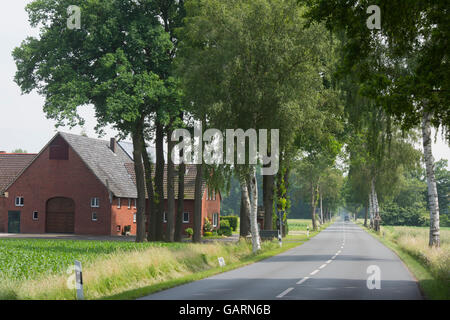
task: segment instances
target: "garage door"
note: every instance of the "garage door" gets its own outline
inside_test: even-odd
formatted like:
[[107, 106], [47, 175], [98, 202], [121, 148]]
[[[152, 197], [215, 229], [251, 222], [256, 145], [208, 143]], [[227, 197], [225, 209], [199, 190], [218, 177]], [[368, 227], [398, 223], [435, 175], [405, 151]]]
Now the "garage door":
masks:
[[75, 208], [73, 200], [69, 198], [63, 198], [59, 197], [48, 200], [47, 204], [46, 217], [46, 233], [74, 233], [74, 214]]

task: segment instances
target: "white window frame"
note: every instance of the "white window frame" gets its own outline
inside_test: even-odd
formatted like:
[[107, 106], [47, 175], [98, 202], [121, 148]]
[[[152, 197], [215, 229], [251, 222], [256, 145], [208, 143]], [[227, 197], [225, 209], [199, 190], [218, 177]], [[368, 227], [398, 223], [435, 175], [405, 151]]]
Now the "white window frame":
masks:
[[[213, 224], [212, 222], [213, 226], [213, 227], [217, 227], [218, 225], [219, 218], [219, 214], [217, 213], [213, 213], [213, 218], [212, 216]], [[214, 221], [215, 220], [217, 221]]]
[[128, 209], [131, 209], [131, 198], [128, 198]]
[[166, 223], [167, 223], [168, 219], [167, 221], [167, 212], [164, 211], [163, 214], [163, 222]]
[[137, 205], [137, 199], [134, 199], [134, 203], [133, 208], [136, 209]]
[[119, 196], [117, 199], [117, 208], [119, 208], [120, 210], [121, 206], [121, 199]]
[[[183, 223], [189, 223], [190, 217], [190, 213], [188, 212], [183, 212]], [[185, 218], [185, 214], [189, 215], [188, 216], [188, 220], [186, 222]]]
[[[35, 221], [39, 220], [38, 213], [38, 211], [33, 211], [32, 216], [33, 221]], [[36, 213], [36, 218], [35, 216]]]
[[98, 197], [95, 197], [91, 198], [91, 208], [99, 208], [100, 206], [99, 202], [99, 198]]
[[16, 196], [15, 201], [15, 206], [18, 207], [23, 207], [24, 205], [24, 197], [22, 196]]
[[133, 215], [133, 223], [136, 223], [137, 215], [135, 212]]
[[[96, 222], [98, 221], [98, 216], [97, 212], [92, 212], [91, 215], [91, 221]], [[95, 219], [94, 217], [95, 214]]]
[[216, 199], [216, 193], [214, 190], [213, 197], [213, 201], [217, 200]]

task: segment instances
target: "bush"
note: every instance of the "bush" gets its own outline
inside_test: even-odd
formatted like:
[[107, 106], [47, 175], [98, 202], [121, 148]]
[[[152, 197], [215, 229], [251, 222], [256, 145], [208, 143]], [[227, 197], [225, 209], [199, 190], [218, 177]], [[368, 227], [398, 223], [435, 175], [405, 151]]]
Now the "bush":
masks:
[[213, 235], [213, 233], [211, 232], [204, 232], [204, 236], [207, 237], [209, 237]]
[[210, 221], [207, 217], [205, 217], [204, 222], [204, 227], [203, 225], [204, 232], [212, 232], [213, 227], [212, 226], [212, 225]]
[[238, 216], [231, 215], [229, 216], [224, 216], [220, 218], [222, 222], [223, 220], [228, 221], [230, 226], [233, 232], [237, 230], [238, 222]]
[[185, 228], [185, 233], [190, 237], [192, 237], [193, 233], [194, 233], [192, 228], [187, 228], [186, 230]]
[[225, 220], [221, 220], [220, 223], [220, 227], [218, 231], [219, 236], [220, 235], [231, 236], [232, 234], [232, 230], [230, 226], [229, 221]]

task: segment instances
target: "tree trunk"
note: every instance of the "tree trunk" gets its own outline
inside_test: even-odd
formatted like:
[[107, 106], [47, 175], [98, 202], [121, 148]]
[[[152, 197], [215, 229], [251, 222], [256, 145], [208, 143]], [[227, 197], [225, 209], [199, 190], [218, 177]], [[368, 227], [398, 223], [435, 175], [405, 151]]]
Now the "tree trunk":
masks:
[[369, 225], [370, 228], [373, 228], [373, 221], [374, 213], [373, 200], [372, 195], [373, 197], [372, 190], [370, 190], [369, 195], [369, 216], [370, 220]]
[[324, 223], [323, 218], [323, 213], [322, 198], [322, 194], [320, 189], [319, 189], [320, 205], [320, 223], [322, 224]]
[[273, 230], [273, 206], [274, 184], [274, 175], [264, 175], [263, 178], [263, 199], [265, 215], [264, 218], [264, 230]]
[[164, 241], [163, 230], [163, 216], [165, 208], [164, 203], [164, 191], [163, 187], [164, 179], [164, 165], [165, 167], [163, 144], [164, 146], [164, 135], [163, 126], [157, 118], [156, 123], [156, 141], [155, 145], [156, 149], [156, 155], [155, 178], [155, 187], [156, 213], [155, 217], [156, 239], [158, 241]]
[[136, 238], [136, 242], [143, 242], [145, 239], [145, 186], [144, 169], [142, 161], [142, 152], [143, 130], [143, 119], [137, 126], [132, 134], [133, 146], [133, 153], [135, 174], [136, 178], [137, 196], [137, 206], [136, 221], [137, 225]]
[[142, 155], [144, 163], [145, 175], [145, 182], [147, 189], [148, 200], [150, 208], [149, 209], [148, 223], [147, 228], [148, 226], [147, 241], [156, 241], [156, 217], [154, 197], [154, 191], [152, 173], [152, 163], [147, 151], [145, 143], [144, 137], [142, 137]]
[[316, 210], [315, 203], [316, 203], [315, 198], [315, 192], [313, 184], [311, 182], [311, 207], [312, 211], [311, 213], [312, 223], [312, 227], [314, 231], [317, 230], [316, 220], [315, 213], [315, 208]]
[[252, 239], [252, 249], [253, 253], [257, 252], [257, 251], [261, 250], [261, 246], [257, 220], [258, 200], [258, 193], [257, 182], [255, 168], [253, 165], [250, 175], [251, 197], [250, 219], [250, 223]]
[[171, 156], [172, 150], [175, 145], [175, 143], [171, 141], [172, 129], [171, 130], [172, 120], [169, 125], [168, 135], [168, 154], [167, 159], [168, 157], [167, 163], [168, 161], [167, 170], [167, 202], [168, 200], [167, 210], [166, 241], [169, 242], [174, 242], [174, 232], [175, 232], [174, 228], [175, 222], [174, 224], [175, 216], [175, 200], [174, 179], [175, 175], [174, 168], [174, 164], [172, 161]]
[[423, 113], [422, 126], [422, 133], [424, 153], [424, 157], [426, 168], [427, 181], [428, 191], [428, 200], [430, 212], [430, 221], [429, 244], [430, 247], [440, 247], [440, 237], [439, 214], [439, 209], [437, 189], [436, 185], [435, 176], [435, 169], [434, 158], [432, 154], [431, 135], [431, 127], [430, 123], [432, 115], [424, 111]]
[[185, 170], [186, 166], [184, 162], [183, 162], [179, 165], [178, 170], [178, 175], [179, 179], [178, 184], [178, 195], [177, 210], [175, 228], [175, 234], [174, 239], [178, 242], [182, 241], [182, 222], [184, 210], [184, 184]]
[[203, 194], [202, 190], [203, 178], [203, 164], [197, 164], [196, 167], [197, 169], [195, 183], [195, 190], [194, 211], [194, 215], [193, 242], [197, 243], [201, 243], [202, 232], [201, 228], [202, 222], [202, 198]]
[[372, 178], [371, 182], [372, 198], [374, 210], [374, 223], [373, 223], [375, 232], [380, 230], [380, 220], [379, 207], [378, 203], [377, 194], [375, 186], [375, 178]]
[[368, 212], [368, 208], [366, 203], [365, 208], [365, 213], [364, 226], [367, 227]]
[[250, 216], [246, 202], [247, 201], [246, 197], [248, 197], [248, 192], [247, 183], [243, 184], [242, 185], [241, 178], [239, 178], [241, 189], [241, 195], [240, 216], [240, 237], [244, 237], [245, 239], [249, 233], [249, 224], [250, 226], [249, 220], [249, 216]]

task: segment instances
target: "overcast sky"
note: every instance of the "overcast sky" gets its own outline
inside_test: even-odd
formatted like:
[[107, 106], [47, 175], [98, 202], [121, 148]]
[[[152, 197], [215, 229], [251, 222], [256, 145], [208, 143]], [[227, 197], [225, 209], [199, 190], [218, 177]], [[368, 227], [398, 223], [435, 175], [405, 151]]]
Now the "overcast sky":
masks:
[[[15, 149], [20, 148], [30, 152], [38, 152], [51, 138], [56, 133], [55, 122], [47, 119], [43, 111], [44, 99], [35, 92], [22, 96], [18, 86], [13, 81], [16, 68], [10, 52], [28, 36], [37, 36], [39, 30], [33, 29], [29, 26], [27, 14], [23, 8], [32, 0], [3, 0], [2, 5], [2, 15], [0, 21], [0, 150], [10, 152]], [[97, 137], [94, 130], [96, 123], [92, 107], [85, 106], [80, 108], [80, 114], [85, 118], [86, 122], [84, 129], [89, 137]], [[440, 134], [438, 134], [437, 141], [433, 146], [433, 154], [436, 160], [443, 158], [450, 159], [450, 148], [443, 142]], [[77, 127], [71, 130], [67, 128], [60, 128], [58, 130], [77, 134], [81, 133], [82, 128]], [[113, 129], [107, 129], [105, 139], [116, 134]]]

